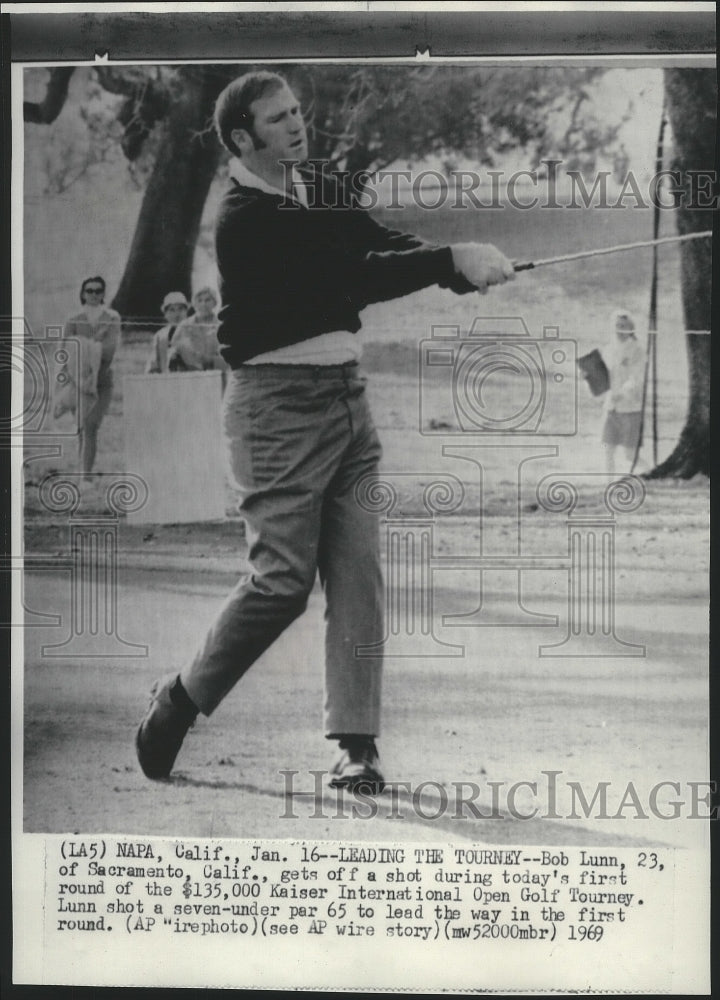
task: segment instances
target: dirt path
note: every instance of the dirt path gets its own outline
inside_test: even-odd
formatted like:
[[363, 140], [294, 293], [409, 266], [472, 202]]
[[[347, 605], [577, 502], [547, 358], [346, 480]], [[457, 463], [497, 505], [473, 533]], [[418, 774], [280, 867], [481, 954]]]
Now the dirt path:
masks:
[[[443, 640], [464, 644], [464, 655], [452, 658], [392, 658], [387, 664], [384, 705], [386, 729], [381, 746], [387, 776], [393, 781], [429, 782], [420, 805], [402, 794], [395, 804], [385, 795], [374, 818], [356, 819], [330, 795], [285, 797], [287, 787], [303, 793], [315, 789], [311, 769], [329, 769], [331, 749], [320, 737], [322, 696], [322, 594], [314, 592], [308, 611], [251, 670], [210, 720], [201, 718], [187, 740], [171, 783], [150, 783], [139, 773], [132, 744], [134, 729], [145, 708], [151, 679], [182, 663], [222, 599], [232, 575], [217, 557], [207, 572], [187, 571], [209, 561], [190, 546], [180, 545], [184, 569], [123, 570], [118, 630], [124, 640], [148, 645], [146, 656], [55, 658], [39, 647], [61, 641], [68, 627], [25, 630], [25, 830], [32, 831], [126, 832], [161, 835], [400, 840], [470, 840], [522, 843], [632, 842], [658, 839], [666, 843], [689, 843], [700, 833], [700, 824], [622, 818], [616, 820], [544, 819], [548, 771], [559, 771], [559, 783], [580, 782], [589, 800], [598, 782], [610, 782], [607, 811], [614, 814], [630, 781], [643, 799], [658, 780], [704, 780], [707, 683], [703, 598], [657, 601], [661, 586], [637, 583], [618, 607], [617, 631], [623, 640], [647, 645], [645, 658], [538, 659], [538, 642], [559, 641], [558, 628], [438, 629]], [[67, 622], [70, 609], [68, 584], [56, 573], [29, 573], [26, 582], [26, 606], [54, 610]], [[457, 782], [475, 782], [484, 816], [492, 813], [489, 781], [504, 782], [502, 818], [455, 817]], [[519, 781], [538, 782], [537, 798], [524, 791], [517, 795], [516, 812], [540, 811], [536, 820], [514, 820], [508, 813], [504, 789]], [[536, 612], [557, 612], [560, 595], [530, 587]], [[437, 594], [440, 609], [460, 608], [468, 593], [441, 587]], [[508, 590], [494, 605], [511, 619], [517, 609]], [[645, 566], [642, 580], [653, 578]]]

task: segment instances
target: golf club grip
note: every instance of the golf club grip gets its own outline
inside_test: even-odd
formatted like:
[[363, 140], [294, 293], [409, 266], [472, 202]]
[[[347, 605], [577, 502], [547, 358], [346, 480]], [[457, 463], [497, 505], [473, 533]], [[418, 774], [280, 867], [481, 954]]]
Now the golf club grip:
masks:
[[515, 272], [518, 272], [526, 270], [533, 269], [535, 266], [534, 262], [530, 261], [521, 262], [513, 261], [513, 268]]

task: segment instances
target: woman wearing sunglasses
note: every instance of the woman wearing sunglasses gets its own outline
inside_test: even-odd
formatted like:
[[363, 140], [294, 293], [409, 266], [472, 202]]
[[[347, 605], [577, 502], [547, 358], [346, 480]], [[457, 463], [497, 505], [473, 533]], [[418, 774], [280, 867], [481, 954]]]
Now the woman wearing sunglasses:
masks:
[[[86, 478], [91, 474], [96, 457], [98, 429], [109, 408], [112, 395], [113, 381], [111, 365], [120, 340], [121, 328], [121, 317], [116, 311], [104, 305], [106, 283], [101, 276], [84, 279], [81, 286], [80, 299], [83, 308], [67, 320], [64, 330], [64, 338], [76, 338], [80, 345], [80, 361], [81, 365], [78, 406], [79, 457], [81, 469]], [[90, 349], [89, 341], [98, 346]], [[89, 350], [81, 350], [86, 343]]]

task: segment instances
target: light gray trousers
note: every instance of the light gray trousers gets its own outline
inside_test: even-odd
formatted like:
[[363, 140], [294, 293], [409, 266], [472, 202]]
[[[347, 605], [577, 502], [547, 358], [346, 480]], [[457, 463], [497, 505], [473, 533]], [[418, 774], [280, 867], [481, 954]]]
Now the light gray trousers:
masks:
[[[355, 647], [383, 642], [384, 593], [380, 562], [377, 515], [359, 504], [354, 490], [361, 477], [376, 472], [382, 451], [365, 396], [365, 382], [354, 365], [319, 367], [260, 365], [243, 367], [231, 373], [224, 399], [224, 427], [233, 477], [240, 492], [251, 570], [230, 593], [192, 663], [180, 674], [183, 685], [199, 709], [208, 716], [252, 664], [304, 610], [318, 570], [326, 598], [325, 692], [325, 731], [328, 736], [345, 733], [379, 734], [382, 657], [357, 657]], [[286, 664], [290, 676], [294, 665]]]

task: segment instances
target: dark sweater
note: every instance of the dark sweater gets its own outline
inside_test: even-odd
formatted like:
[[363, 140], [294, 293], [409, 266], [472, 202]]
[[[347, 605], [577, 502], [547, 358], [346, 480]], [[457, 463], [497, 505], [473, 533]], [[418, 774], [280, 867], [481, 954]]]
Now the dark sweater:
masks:
[[281, 197], [233, 182], [221, 203], [216, 226], [216, 252], [222, 302], [218, 335], [224, 359], [234, 368], [259, 354], [308, 339], [326, 332], [343, 330], [357, 333], [361, 326], [359, 312], [368, 304], [400, 297], [435, 283], [463, 295], [475, 288], [454, 271], [451, 250], [381, 226], [359, 207], [324, 207], [343, 205], [342, 196], [334, 181], [323, 178], [323, 199], [315, 198], [307, 209]]

